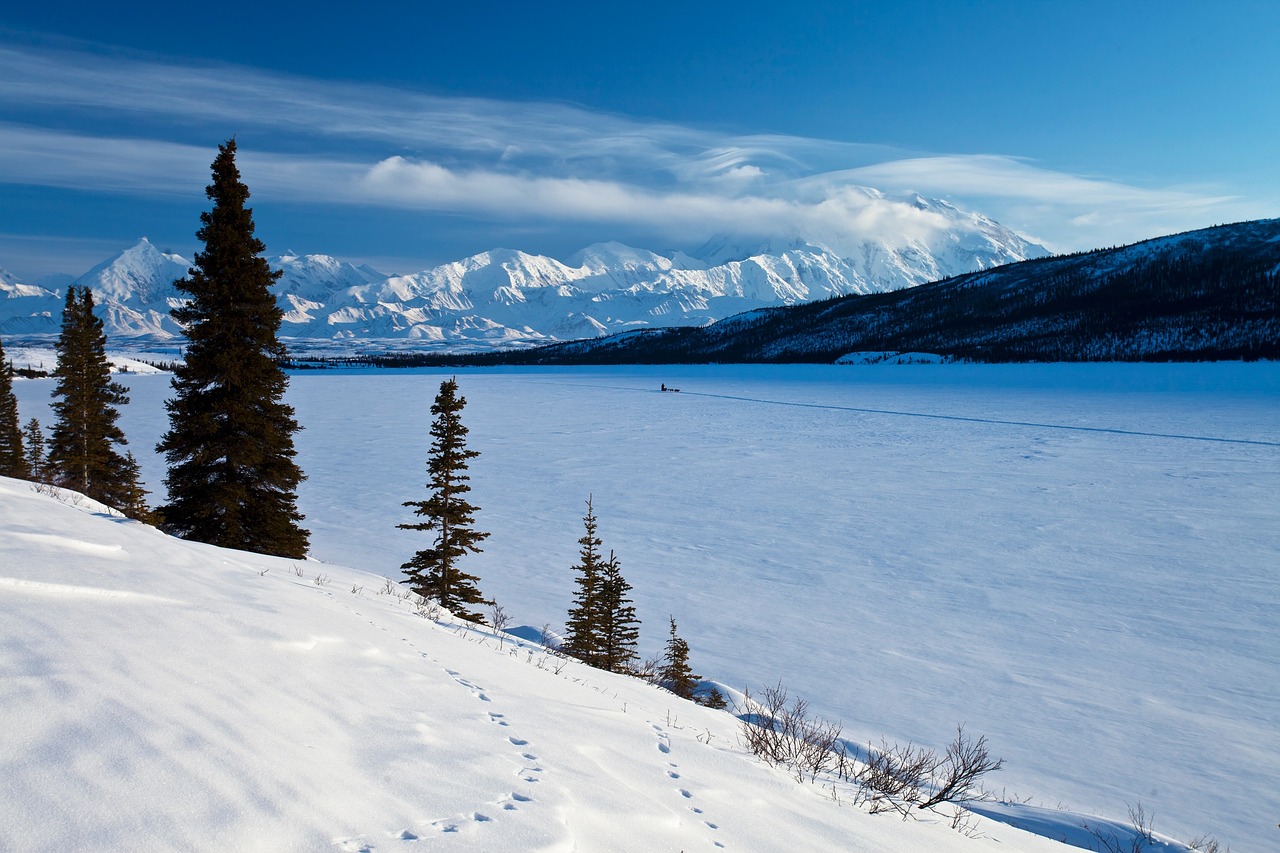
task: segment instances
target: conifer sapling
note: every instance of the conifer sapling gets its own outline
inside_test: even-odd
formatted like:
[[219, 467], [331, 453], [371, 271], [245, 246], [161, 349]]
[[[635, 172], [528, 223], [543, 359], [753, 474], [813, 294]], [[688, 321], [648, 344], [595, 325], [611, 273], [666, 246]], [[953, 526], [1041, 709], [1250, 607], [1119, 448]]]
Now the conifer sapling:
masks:
[[28, 479], [31, 475], [30, 468], [24, 451], [23, 440], [16, 397], [13, 392], [12, 379], [13, 375], [12, 366], [5, 357], [2, 343], [0, 343], [0, 475], [20, 479]]
[[36, 482], [46, 482], [45, 438], [38, 419], [32, 417], [24, 428], [23, 434], [26, 460], [31, 479]]
[[675, 618], [670, 616], [670, 634], [664, 650], [664, 655], [658, 673], [658, 678], [661, 685], [682, 698], [693, 699], [701, 677], [693, 672], [689, 664], [689, 648], [687, 642], [678, 636]]
[[478, 543], [490, 536], [474, 527], [477, 508], [465, 499], [469, 491], [468, 461], [480, 455], [466, 447], [467, 427], [462, 424], [460, 413], [467, 400], [457, 395], [458, 386], [455, 378], [442, 382], [430, 412], [435, 416], [430, 433], [433, 439], [429, 452], [428, 467], [430, 496], [426, 500], [404, 502], [404, 506], [415, 508], [415, 514], [426, 519], [419, 523], [397, 525], [399, 529], [433, 531], [437, 534], [432, 547], [418, 551], [412, 559], [401, 566], [414, 592], [428, 599], [434, 600], [457, 616], [470, 621], [483, 622], [483, 615], [467, 608], [475, 606], [490, 606], [493, 602], [484, 598], [476, 585], [478, 577], [461, 570], [456, 563], [467, 553], [481, 553]]
[[592, 497], [588, 497], [586, 515], [583, 519], [585, 530], [583, 537], [579, 539], [580, 551], [580, 561], [574, 568], [578, 574], [574, 602], [566, 621], [565, 651], [591, 665], [600, 667], [602, 639], [600, 635], [600, 578], [602, 570], [601, 540], [597, 535], [597, 520], [594, 514]]

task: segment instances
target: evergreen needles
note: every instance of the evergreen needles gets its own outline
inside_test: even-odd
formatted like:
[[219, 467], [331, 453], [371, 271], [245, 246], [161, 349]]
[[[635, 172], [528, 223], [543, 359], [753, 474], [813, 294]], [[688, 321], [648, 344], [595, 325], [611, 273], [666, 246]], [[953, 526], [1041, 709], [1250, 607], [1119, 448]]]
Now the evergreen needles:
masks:
[[300, 430], [292, 407], [283, 402], [288, 380], [281, 366], [286, 351], [277, 336], [282, 316], [269, 287], [280, 277], [261, 255], [266, 246], [255, 237], [252, 210], [244, 205], [250, 195], [235, 164], [235, 139], [221, 146], [212, 166], [213, 181], [205, 192], [214, 205], [202, 215], [197, 237], [205, 244], [188, 276], [175, 284], [192, 299], [172, 314], [185, 328], [189, 344], [184, 363], [176, 367], [172, 386], [176, 396], [166, 403], [171, 425], [156, 449], [167, 457], [169, 503], [162, 508], [163, 528], [174, 534], [215, 545], [298, 559], [306, 555], [309, 536], [296, 505], [296, 488], [305, 477], [294, 459], [293, 434]]
[[689, 663], [689, 647], [686, 641], [678, 636], [675, 618], [670, 616], [670, 634], [664, 650], [664, 657], [657, 673], [658, 683], [682, 698], [693, 699], [701, 677], [694, 673]]
[[94, 301], [90, 289], [68, 287], [59, 338], [57, 342], [58, 363], [53, 375], [57, 378], [52, 408], [56, 417], [49, 440], [46, 476], [56, 485], [74, 490], [138, 517], [146, 514], [136, 465], [114, 448], [128, 442], [117, 423], [118, 406], [129, 402], [125, 387], [110, 379], [110, 367], [105, 352], [106, 339], [102, 320], [94, 314]]
[[413, 591], [425, 598], [434, 600], [460, 618], [478, 622], [484, 621], [482, 615], [466, 608], [493, 603], [483, 597], [476, 585], [478, 578], [459, 569], [456, 562], [467, 552], [480, 553], [479, 543], [490, 535], [475, 529], [474, 515], [478, 508], [467, 501], [466, 495], [471, 489], [467, 473], [468, 461], [480, 454], [466, 447], [467, 427], [462, 424], [460, 413], [467, 401], [458, 395], [456, 378], [443, 381], [430, 412], [435, 416], [430, 433], [433, 439], [429, 452], [428, 467], [430, 496], [426, 500], [404, 502], [404, 506], [415, 507], [415, 515], [425, 517], [421, 523], [397, 525], [400, 529], [436, 531], [433, 547], [418, 551], [412, 559], [401, 566]]
[[20, 479], [28, 479], [31, 473], [24, 450], [17, 403], [12, 386], [12, 367], [6, 360], [2, 344], [0, 344], [0, 475]]
[[620, 562], [611, 550], [607, 560], [602, 559], [599, 549], [603, 542], [596, 536], [597, 523], [590, 497], [587, 502], [587, 514], [584, 518], [585, 534], [580, 540], [580, 563], [574, 568], [578, 574], [575, 598], [566, 623], [568, 633], [565, 642], [566, 651], [593, 666], [615, 672], [631, 673], [638, 657], [636, 650], [640, 623], [629, 595], [631, 587], [621, 574]]

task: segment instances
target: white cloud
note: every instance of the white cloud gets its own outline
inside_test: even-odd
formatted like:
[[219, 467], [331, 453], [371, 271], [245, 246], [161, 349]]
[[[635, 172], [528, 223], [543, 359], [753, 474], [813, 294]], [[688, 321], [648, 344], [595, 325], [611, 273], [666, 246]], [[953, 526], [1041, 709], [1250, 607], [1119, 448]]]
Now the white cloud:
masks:
[[391, 157], [370, 168], [360, 186], [372, 198], [416, 208], [445, 211], [465, 210], [495, 216], [639, 224], [679, 233], [690, 228], [758, 234], [804, 234], [836, 244], [858, 235], [879, 236], [892, 244], [914, 239], [926, 239], [947, 225], [942, 216], [899, 200], [885, 198], [848, 186], [833, 188], [817, 201], [752, 194], [720, 194], [709, 191], [662, 191], [613, 181], [514, 175], [482, 170], [459, 172], [436, 163]]
[[1147, 189], [1103, 179], [1083, 177], [1040, 168], [1017, 158], [989, 155], [908, 158], [846, 170], [842, 174], [852, 180], [864, 181], [882, 188], [905, 191], [926, 185], [933, 192], [972, 196], [990, 196], [1064, 204], [1097, 205], [1118, 204], [1155, 210], [1207, 208], [1235, 201], [1235, 197], [1166, 189]]
[[[856, 185], [945, 197], [1059, 248], [1085, 248], [1265, 213], [1257, 203], [1198, 188], [1143, 188], [1120, 181], [1060, 173], [1013, 157], [993, 155], [921, 155], [882, 147], [778, 135], [738, 135], [590, 111], [569, 105], [438, 96], [381, 86], [311, 80], [239, 67], [185, 64], [105, 55], [85, 49], [51, 51], [0, 46], [0, 110], [29, 124], [0, 124], [0, 181], [143, 195], [188, 195], [205, 185], [214, 144], [234, 129], [241, 133], [241, 167], [259, 199], [270, 193], [283, 200], [360, 204], [466, 214], [477, 217], [601, 223], [598, 237], [609, 237], [609, 223], [642, 225], [684, 235], [734, 229], [774, 233], [789, 230], [843, 234], [856, 227], [906, 237], [928, 234], [937, 223], [910, 205], [868, 197]], [[67, 133], [66, 126], [101, 129]], [[189, 142], [208, 137], [208, 147]]]
[[[565, 177], [503, 172], [487, 168], [451, 168], [433, 161], [393, 156], [375, 163], [241, 150], [237, 163], [258, 199], [395, 207], [429, 211], [463, 213], [503, 220], [535, 219], [556, 222], [623, 223], [673, 233], [732, 231], [761, 234], [804, 233], [832, 240], [859, 230], [893, 239], [920, 236], [938, 223], [909, 205], [871, 197], [850, 187], [834, 187], [813, 198], [802, 198], [722, 191], [714, 182], [662, 189], [612, 179]], [[192, 196], [206, 185], [213, 149], [155, 140], [80, 136], [0, 124], [0, 181], [156, 196]]]
[[993, 155], [953, 155], [899, 159], [817, 176], [813, 180], [824, 185], [836, 179], [870, 184], [889, 192], [912, 192], [961, 198], [967, 207], [981, 211], [1057, 250], [1107, 246], [1214, 224], [1273, 215], [1274, 205], [1202, 187], [1144, 187], [1103, 178], [1074, 175], [1039, 167], [1023, 159]]

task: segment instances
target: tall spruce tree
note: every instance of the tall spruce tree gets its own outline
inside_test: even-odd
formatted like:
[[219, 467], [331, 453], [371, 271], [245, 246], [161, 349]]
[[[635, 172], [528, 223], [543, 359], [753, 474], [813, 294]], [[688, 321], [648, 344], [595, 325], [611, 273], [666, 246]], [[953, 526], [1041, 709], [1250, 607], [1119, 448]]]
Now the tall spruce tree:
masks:
[[573, 569], [579, 574], [575, 581], [577, 587], [573, 606], [569, 611], [566, 623], [565, 651], [593, 666], [601, 666], [600, 605], [600, 590], [603, 558], [599, 549], [603, 542], [597, 535], [597, 520], [594, 514], [592, 497], [588, 496], [587, 513], [583, 520], [585, 529], [583, 537], [578, 540], [580, 545], [580, 561]]
[[94, 314], [94, 302], [90, 289], [68, 287], [59, 338], [57, 342], [58, 363], [53, 373], [57, 380], [52, 408], [56, 417], [49, 440], [46, 477], [57, 485], [75, 490], [111, 506], [122, 508], [133, 477], [123, 456], [114, 448], [128, 443], [117, 422], [119, 412], [116, 406], [128, 403], [127, 388], [110, 378], [110, 367], [105, 352], [106, 337], [102, 320]]
[[24, 451], [17, 401], [13, 389], [12, 381], [13, 373], [12, 366], [5, 357], [2, 343], [0, 343], [0, 475], [20, 479], [27, 479], [32, 476]]
[[407, 501], [402, 505], [415, 508], [415, 515], [426, 517], [422, 523], [397, 525], [399, 529], [436, 531], [433, 547], [418, 551], [412, 559], [401, 566], [415, 593], [438, 602], [462, 619], [483, 622], [483, 615], [468, 610], [468, 606], [493, 604], [480, 593], [476, 583], [478, 578], [459, 569], [456, 562], [465, 554], [482, 552], [477, 545], [491, 534], [476, 529], [474, 515], [478, 508], [467, 501], [466, 494], [471, 491], [467, 472], [469, 460], [479, 456], [479, 452], [466, 448], [467, 427], [461, 421], [460, 412], [466, 404], [465, 398], [459, 397], [456, 379], [443, 381], [430, 412], [435, 416], [430, 433], [433, 439], [429, 452], [428, 468], [430, 497], [423, 501]]
[[176, 397], [166, 402], [171, 426], [157, 447], [168, 461], [168, 503], [160, 509], [164, 529], [180, 536], [225, 547], [293, 558], [305, 557], [309, 533], [299, 525], [303, 518], [296, 507], [296, 488], [305, 477], [295, 461], [294, 434], [300, 430], [292, 407], [282, 402], [289, 381], [281, 365], [286, 353], [277, 336], [283, 315], [269, 289], [281, 273], [272, 271], [262, 254], [266, 246], [255, 237], [248, 190], [235, 164], [236, 140], [220, 145], [206, 193], [213, 203], [210, 211], [202, 213], [197, 237], [205, 243], [187, 277], [175, 283], [191, 300], [171, 313], [185, 327], [188, 343], [185, 362], [176, 368], [172, 385]]

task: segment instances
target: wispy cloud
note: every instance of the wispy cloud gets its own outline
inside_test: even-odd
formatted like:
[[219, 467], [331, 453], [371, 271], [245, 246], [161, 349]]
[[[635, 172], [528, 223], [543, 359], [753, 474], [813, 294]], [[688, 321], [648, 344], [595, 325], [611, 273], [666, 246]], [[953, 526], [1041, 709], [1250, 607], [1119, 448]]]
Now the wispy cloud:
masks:
[[657, 190], [616, 181], [511, 175], [484, 170], [455, 171], [433, 162], [413, 162], [396, 156], [378, 163], [360, 182], [363, 190], [387, 201], [442, 210], [475, 210], [491, 215], [572, 219], [597, 222], [626, 221], [683, 230], [695, 227], [763, 234], [786, 230], [814, 234], [836, 241], [862, 233], [882, 234], [891, 240], [923, 239], [946, 225], [938, 215], [895, 200], [881, 198], [850, 188], [829, 192], [817, 202], [754, 194], [719, 194], [704, 190]]
[[965, 199], [970, 206], [985, 211], [1058, 248], [1089, 248], [1226, 221], [1269, 215], [1267, 204], [1204, 187], [1144, 187], [1099, 177], [1075, 175], [1044, 168], [1022, 158], [991, 155], [951, 156], [901, 158], [819, 176], [819, 182], [842, 179], [876, 186], [888, 192], [916, 191]]
[[194, 187], [207, 183], [210, 156], [207, 148], [157, 140], [91, 136], [0, 123], [0, 182], [143, 195], [189, 195]]
[[1174, 210], [1208, 208], [1237, 201], [1237, 197], [1226, 195], [1209, 195], [1177, 189], [1147, 189], [1103, 179], [1078, 176], [1039, 168], [1021, 159], [1003, 156], [974, 155], [909, 158], [846, 170], [842, 174], [852, 180], [864, 181], [888, 188], [902, 188], [927, 185], [941, 192], [970, 196], [984, 196], [1079, 205], [1119, 204], [1153, 210]]
[[90, 49], [41, 50], [0, 45], [0, 109], [13, 118], [0, 126], [0, 181], [147, 196], [188, 194], [205, 183], [212, 145], [194, 145], [196, 139], [220, 140], [231, 129], [243, 136], [241, 164], [259, 199], [271, 194], [282, 200], [408, 208], [512, 221], [519, 218], [571, 222], [632, 225], [678, 234], [734, 229], [769, 233], [790, 229], [847, 234], [861, 229], [904, 238], [926, 236], [939, 223], [910, 204], [858, 191], [858, 185], [949, 198], [1063, 249], [1142, 237], [1172, 228], [1252, 215], [1249, 203], [1225, 193], [1182, 188], [1143, 188], [1115, 180], [1064, 174], [1010, 156], [921, 154], [876, 146], [776, 135], [742, 135], [590, 111], [570, 105], [438, 96], [381, 86], [320, 81], [232, 66], [208, 66], [106, 54]]
[[[454, 168], [432, 161], [394, 156], [377, 161], [345, 161], [327, 157], [248, 151], [237, 159], [256, 197], [302, 202], [369, 205], [448, 213], [463, 213], [497, 219], [640, 224], [659, 231], [686, 232], [690, 229], [766, 234], [788, 232], [812, 234], [834, 242], [861, 234], [878, 234], [894, 242], [925, 238], [946, 224], [937, 216], [899, 201], [877, 197], [850, 186], [831, 186], [795, 197], [736, 191], [762, 177], [750, 173], [724, 187], [725, 173], [752, 168], [733, 162], [709, 180], [657, 188], [619, 180], [505, 172], [483, 167]], [[0, 182], [178, 197], [207, 182], [209, 151], [202, 147], [154, 140], [81, 136], [0, 124]]]

